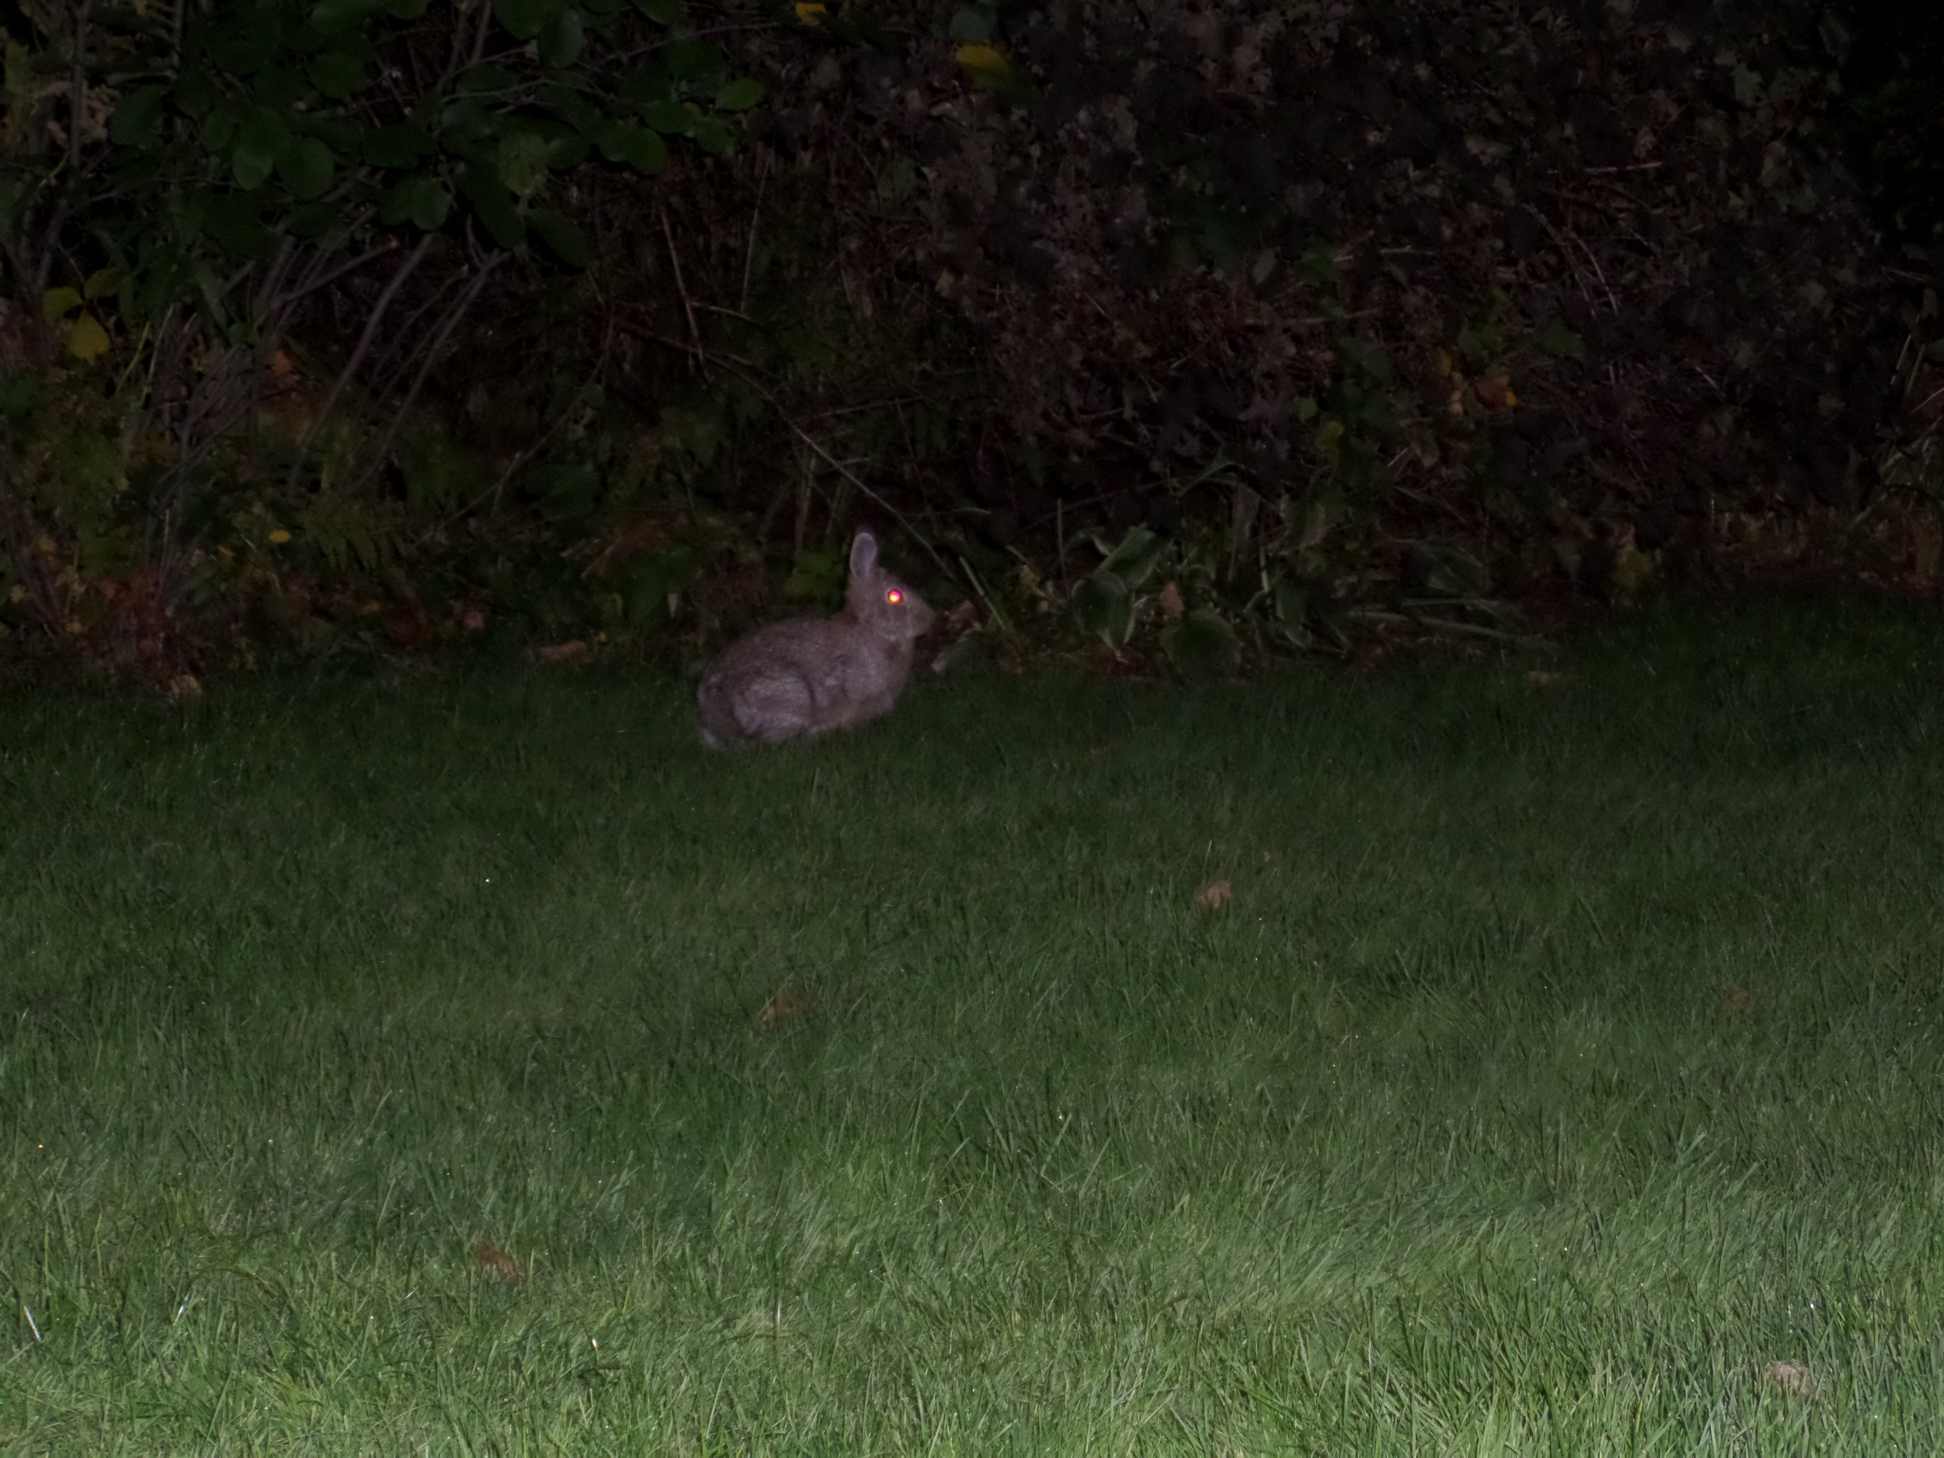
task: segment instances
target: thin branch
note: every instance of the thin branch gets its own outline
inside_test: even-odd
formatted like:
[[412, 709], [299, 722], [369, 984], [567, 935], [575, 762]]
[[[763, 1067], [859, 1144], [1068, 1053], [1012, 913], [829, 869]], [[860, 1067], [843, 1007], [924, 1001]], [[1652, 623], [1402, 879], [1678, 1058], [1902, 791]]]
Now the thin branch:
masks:
[[74, 14], [73, 48], [69, 96], [70, 123], [68, 141], [68, 165], [70, 174], [80, 169], [82, 140], [87, 110], [87, 87], [85, 67], [87, 35], [92, 9], [92, 0], [81, 0]]
[[448, 275], [432, 292], [429, 297], [402, 320], [387, 348], [370, 362], [369, 372], [373, 397], [382, 399], [390, 396], [418, 358], [410, 342], [425, 337], [422, 322], [429, 318], [444, 317], [437, 312], [448, 306], [448, 295], [466, 282], [466, 274], [454, 273]]
[[419, 369], [405, 397], [400, 403], [383, 436], [373, 449], [370, 462], [359, 479], [360, 486], [380, 468], [433, 366], [441, 355], [447, 342], [492, 273], [509, 255], [501, 251], [490, 256], [478, 269], [427, 347]]
[[[505, 487], [523, 466], [535, 457], [569, 422], [569, 411], [564, 408], [555, 414], [552, 424], [523, 450], [516, 453], [501, 471], [490, 490], [466, 505], [452, 519], [456, 520], [472, 511], [490, 497], [497, 512], [501, 495]], [[595, 378], [606, 369], [612, 346], [613, 326], [611, 322], [603, 331], [601, 350], [583, 382], [571, 398], [577, 402], [584, 399]]]
[[304, 280], [278, 301], [286, 307], [362, 268], [374, 260], [396, 250], [400, 245], [394, 236], [314, 278]]
[[305, 455], [305, 449], [322, 424], [329, 419], [340, 396], [373, 344], [380, 324], [390, 304], [411, 274], [429, 253], [433, 235], [427, 233], [410, 253], [382, 291], [350, 356], [345, 363], [315, 418], [306, 430], [293, 457], [286, 484], [293, 487]]
[[706, 365], [707, 359], [695, 315], [695, 310], [685, 284], [679, 253], [675, 244], [665, 208], [659, 206], [657, 210], [673, 270], [677, 293], [683, 305], [695, 354]]
[[742, 356], [726, 351], [708, 351], [697, 345], [652, 331], [631, 323], [624, 323], [625, 331], [635, 337], [659, 344], [692, 357], [706, 357], [730, 362], [746, 369], [760, 368], [754, 362]]
[[786, 411], [773, 393], [744, 369], [730, 367], [730, 372], [765, 400], [792, 433], [808, 448], [880, 509], [894, 519], [927, 553], [947, 577], [953, 577], [953, 569], [925, 535], [920, 532], [906, 516], [828, 450]]
[[752, 209], [740, 289], [738, 309], [742, 314], [747, 315], [754, 252], [758, 235], [761, 210], [769, 167], [770, 153], [768, 148], [764, 148], [758, 174], [758, 186]]

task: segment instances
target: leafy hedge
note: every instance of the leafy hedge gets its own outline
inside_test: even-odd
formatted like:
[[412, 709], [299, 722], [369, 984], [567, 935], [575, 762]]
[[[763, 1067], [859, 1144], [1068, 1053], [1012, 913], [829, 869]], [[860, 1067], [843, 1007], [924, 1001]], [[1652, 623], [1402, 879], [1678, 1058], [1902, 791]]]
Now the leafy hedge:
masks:
[[0, 197], [10, 307], [0, 339], [8, 476], [0, 494], [0, 618], [21, 642], [61, 640], [161, 676], [252, 660], [264, 646], [416, 645], [503, 627], [519, 641], [604, 637], [689, 653], [773, 604], [768, 545], [788, 543], [787, 599], [829, 595], [849, 519], [874, 514], [1008, 642], [1080, 633], [1112, 658], [1218, 671], [1285, 651], [1349, 651], [1401, 631], [1509, 635], [1574, 599], [1600, 603], [1758, 563], [1934, 586], [1938, 565], [1939, 267], [1922, 197], [1886, 188], [1928, 151], [1922, 78], [1872, 45], [1870, 13], [1805, 4], [1302, 6], [751, 6], [691, 14], [667, 0], [509, 0], [463, 13], [365, 0], [92, 11], [10, 42], [6, 183]]

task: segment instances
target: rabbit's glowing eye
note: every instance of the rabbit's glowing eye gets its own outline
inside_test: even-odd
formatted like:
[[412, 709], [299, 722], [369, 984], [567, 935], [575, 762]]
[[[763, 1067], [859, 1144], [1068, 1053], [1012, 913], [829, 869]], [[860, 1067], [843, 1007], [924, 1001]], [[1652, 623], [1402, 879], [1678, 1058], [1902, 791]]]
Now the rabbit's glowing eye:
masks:
[[890, 588], [885, 591], [884, 598], [887, 604], [894, 606], [901, 606], [904, 600], [904, 593], [899, 588]]

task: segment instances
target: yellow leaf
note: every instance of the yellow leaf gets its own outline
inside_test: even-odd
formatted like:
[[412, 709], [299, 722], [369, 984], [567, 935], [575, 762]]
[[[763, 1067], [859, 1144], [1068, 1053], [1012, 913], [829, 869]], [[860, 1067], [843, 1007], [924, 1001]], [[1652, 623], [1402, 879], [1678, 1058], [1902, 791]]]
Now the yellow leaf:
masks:
[[69, 356], [84, 361], [92, 361], [106, 354], [110, 347], [110, 340], [105, 329], [91, 313], [84, 312], [70, 326], [66, 346]]
[[1197, 893], [1194, 899], [1195, 908], [1205, 912], [1219, 911], [1225, 909], [1231, 901], [1233, 896], [1232, 885], [1227, 879], [1209, 881]]
[[268, 540], [275, 545], [287, 544], [291, 539], [291, 533], [287, 530], [279, 528], [271, 531], [268, 535]]
[[962, 67], [977, 74], [995, 78], [1002, 77], [1010, 72], [1010, 63], [1002, 52], [989, 44], [969, 43], [957, 47], [956, 58]]
[[65, 285], [45, 290], [42, 300], [42, 315], [45, 322], [52, 323], [72, 312], [82, 304], [81, 292]]
[[813, 27], [822, 25], [828, 13], [827, 6], [821, 3], [809, 3], [797, 3], [794, 8], [800, 24]]

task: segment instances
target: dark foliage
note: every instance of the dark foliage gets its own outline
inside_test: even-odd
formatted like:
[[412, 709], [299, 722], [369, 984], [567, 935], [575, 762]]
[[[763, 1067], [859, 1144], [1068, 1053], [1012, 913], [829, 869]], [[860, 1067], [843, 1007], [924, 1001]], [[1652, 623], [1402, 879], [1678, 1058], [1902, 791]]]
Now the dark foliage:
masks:
[[[7, 200], [9, 477], [0, 499], [9, 623], [94, 645], [201, 640], [184, 663], [250, 658], [259, 644], [436, 643], [504, 624], [519, 641], [585, 638], [688, 648], [771, 607], [770, 548], [787, 544], [786, 597], [828, 596], [855, 516], [903, 530], [953, 595], [1012, 644], [1075, 621], [1124, 664], [1157, 647], [1183, 669], [1429, 630], [1490, 638], [1676, 580], [1725, 581], [1744, 568], [1846, 574], [1930, 591], [1938, 573], [1939, 268], [1935, 21], [1851, 4], [1279, 5], [797, 7], [717, 12], [528, 0], [463, 36], [437, 13], [362, 8], [333, 35], [278, 31], [303, 68], [284, 112], [266, 100], [266, 66], [184, 33], [239, 119], [213, 131], [181, 68], [142, 82], [99, 66], [100, 124], [72, 127], [69, 78], [115, 50], [45, 26], [20, 44], [39, 66]], [[191, 199], [146, 239], [100, 223], [132, 190]], [[59, 155], [75, 165], [59, 189], [30, 184]]]

